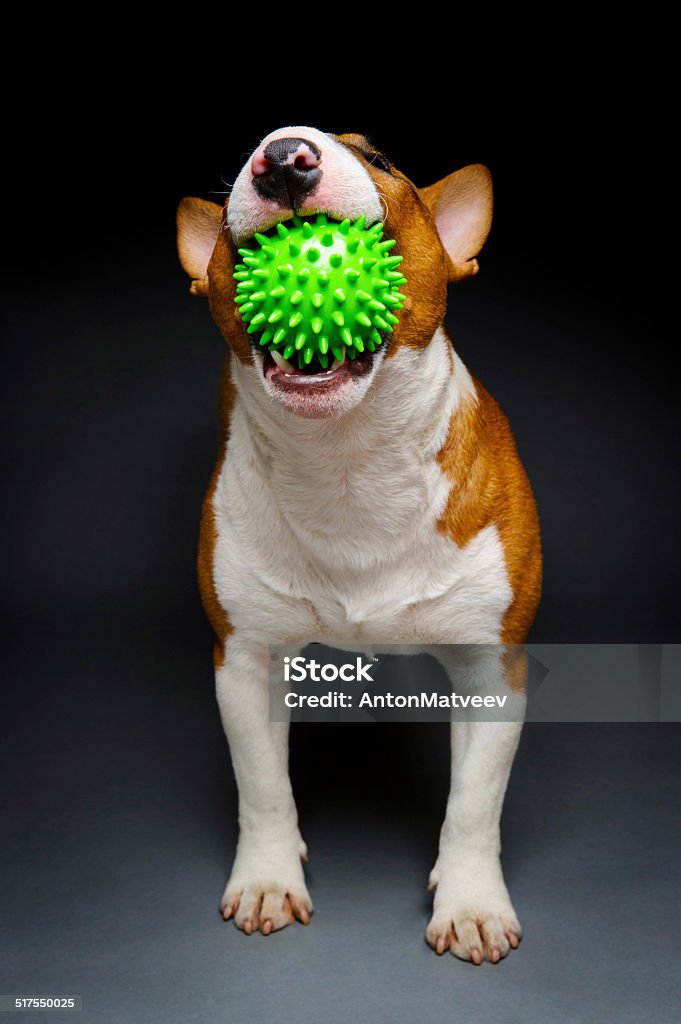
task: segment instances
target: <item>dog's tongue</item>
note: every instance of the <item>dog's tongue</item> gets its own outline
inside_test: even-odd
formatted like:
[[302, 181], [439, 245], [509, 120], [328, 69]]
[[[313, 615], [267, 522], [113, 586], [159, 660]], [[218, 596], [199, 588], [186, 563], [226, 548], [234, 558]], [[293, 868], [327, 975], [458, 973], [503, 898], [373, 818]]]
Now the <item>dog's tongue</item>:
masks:
[[284, 359], [280, 352], [272, 350], [269, 354], [275, 365], [273, 372], [281, 371], [289, 375], [295, 375], [307, 377], [312, 376], [322, 378], [338, 368], [346, 362], [346, 353], [345, 346], [343, 346], [343, 353], [342, 362], [335, 358], [329, 370], [313, 372], [309, 368], [301, 369], [295, 367], [288, 361]]

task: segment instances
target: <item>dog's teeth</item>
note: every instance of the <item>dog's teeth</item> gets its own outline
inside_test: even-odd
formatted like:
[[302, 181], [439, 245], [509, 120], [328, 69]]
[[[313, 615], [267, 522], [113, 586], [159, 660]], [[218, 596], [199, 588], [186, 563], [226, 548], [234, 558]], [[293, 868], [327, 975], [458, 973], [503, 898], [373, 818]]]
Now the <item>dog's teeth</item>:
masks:
[[342, 360], [334, 359], [332, 366], [330, 368], [330, 372], [338, 368], [344, 364], [346, 360], [346, 346], [343, 344], [342, 349], [343, 356]]
[[295, 372], [294, 367], [288, 361], [283, 358], [279, 352], [275, 350], [271, 350], [271, 355], [276, 365], [281, 369], [288, 372]]

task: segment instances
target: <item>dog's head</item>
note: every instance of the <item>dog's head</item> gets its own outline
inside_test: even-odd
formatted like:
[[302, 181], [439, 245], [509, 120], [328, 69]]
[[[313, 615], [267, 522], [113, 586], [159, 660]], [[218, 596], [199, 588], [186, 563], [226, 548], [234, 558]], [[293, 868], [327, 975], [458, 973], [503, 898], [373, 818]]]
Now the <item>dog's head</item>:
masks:
[[[266, 393], [293, 414], [308, 417], [338, 416], [360, 403], [385, 361], [400, 358], [400, 352], [426, 347], [444, 318], [448, 283], [478, 272], [476, 257], [487, 236], [491, 224], [492, 192], [490, 172], [481, 165], [470, 165], [425, 188], [418, 188], [362, 135], [330, 135], [313, 128], [296, 126], [279, 129], [266, 137], [240, 171], [225, 208], [196, 198], [183, 199], [178, 209], [178, 247], [182, 265], [192, 279], [192, 293], [209, 297], [211, 313], [241, 364], [250, 368], [249, 374]], [[383, 344], [372, 353], [367, 349], [353, 360], [336, 360], [326, 372], [297, 370], [255, 343], [235, 305], [236, 283], [233, 277], [238, 247], [255, 235], [299, 215], [321, 213], [335, 220], [365, 218], [367, 226], [380, 221], [403, 259], [406, 300], [393, 333], [385, 333]]]

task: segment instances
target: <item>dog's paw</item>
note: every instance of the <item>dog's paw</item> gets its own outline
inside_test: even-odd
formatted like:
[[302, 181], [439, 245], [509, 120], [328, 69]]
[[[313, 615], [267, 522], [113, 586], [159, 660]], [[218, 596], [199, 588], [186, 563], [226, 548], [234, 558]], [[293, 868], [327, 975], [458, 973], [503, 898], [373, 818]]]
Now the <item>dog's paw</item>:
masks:
[[264, 936], [281, 929], [297, 920], [304, 924], [308, 924], [313, 911], [313, 905], [305, 883], [301, 860], [306, 854], [299, 849], [266, 849], [244, 846], [240, 843], [238, 854], [228, 883], [220, 903], [220, 910], [225, 920], [232, 918], [237, 927], [249, 935], [259, 930]]
[[221, 910], [225, 921], [232, 917], [236, 925], [248, 935], [259, 929], [264, 936], [281, 929], [297, 920], [304, 924], [309, 923], [313, 908], [312, 903], [304, 883], [295, 889], [270, 881], [248, 883], [235, 889], [229, 884], [221, 902]]
[[470, 961], [479, 966], [484, 959], [495, 964], [507, 955], [511, 948], [517, 948], [522, 934], [521, 927], [511, 905], [505, 910], [463, 902], [440, 908], [434, 912], [426, 932], [427, 942], [439, 955], [448, 950], [458, 958]]
[[465, 878], [449, 877], [440, 878], [436, 868], [431, 876], [429, 888], [435, 888], [433, 915], [426, 930], [427, 943], [440, 955], [448, 950], [455, 956], [478, 965], [486, 960], [494, 964], [498, 962], [519, 945], [522, 935], [522, 930], [503, 882], [481, 885], [479, 877], [471, 884], [466, 884]]

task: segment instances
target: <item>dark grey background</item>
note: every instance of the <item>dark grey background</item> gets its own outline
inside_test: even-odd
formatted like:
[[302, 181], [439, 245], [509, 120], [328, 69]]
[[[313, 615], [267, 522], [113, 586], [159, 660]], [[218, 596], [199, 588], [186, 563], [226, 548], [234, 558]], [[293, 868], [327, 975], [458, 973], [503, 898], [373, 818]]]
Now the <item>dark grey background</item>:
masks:
[[[671, 1022], [678, 993], [679, 732], [675, 726], [533, 726], [526, 729], [513, 775], [504, 822], [507, 878], [527, 935], [520, 950], [495, 969], [435, 958], [422, 941], [429, 908], [424, 886], [434, 856], [447, 785], [446, 729], [439, 726], [299, 727], [294, 734], [293, 767], [304, 832], [311, 848], [310, 887], [318, 910], [310, 928], [246, 939], [216, 914], [235, 839], [235, 795], [213, 695], [209, 632], [199, 607], [194, 566], [199, 505], [215, 452], [217, 380], [224, 347], [203, 303], [190, 297], [174, 251], [174, 207], [182, 194], [219, 194], [260, 136], [283, 123], [311, 123], [330, 131], [364, 130], [420, 185], [470, 161], [488, 162], [496, 181], [496, 220], [477, 279], [452, 289], [448, 319], [457, 349], [509, 415], [540, 504], [545, 551], [545, 594], [531, 639], [544, 642], [661, 642], [678, 640], [678, 452], [677, 378], [664, 363], [672, 335], [671, 267], [665, 253], [670, 186], [663, 110], [624, 68], [601, 80], [583, 60], [560, 93], [541, 72], [526, 90], [501, 80], [490, 101], [427, 80], [418, 96], [411, 81], [392, 113], [363, 94], [336, 103], [299, 89], [294, 99], [235, 110], [227, 73], [221, 89], [170, 72], [123, 92], [124, 59], [113, 76], [62, 71], [31, 110], [20, 111], [5, 217], [3, 409], [5, 549], [2, 868], [3, 992], [81, 992], [84, 1022], [242, 1020], [247, 1014], [282, 1021], [439, 1020], [446, 1014], [509, 1021]], [[84, 88], [95, 94], [97, 117], [82, 119], [77, 102]]]

